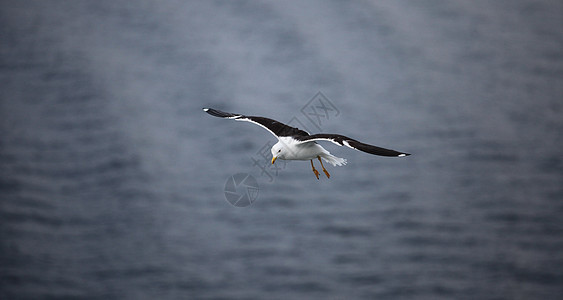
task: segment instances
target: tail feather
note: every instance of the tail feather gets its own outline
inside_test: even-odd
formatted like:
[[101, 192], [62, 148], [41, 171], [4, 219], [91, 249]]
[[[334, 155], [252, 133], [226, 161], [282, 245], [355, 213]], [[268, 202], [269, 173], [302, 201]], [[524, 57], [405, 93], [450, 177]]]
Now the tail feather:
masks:
[[334, 166], [339, 166], [346, 165], [347, 161], [346, 159], [337, 157], [329, 153], [321, 156], [325, 161], [330, 163]]

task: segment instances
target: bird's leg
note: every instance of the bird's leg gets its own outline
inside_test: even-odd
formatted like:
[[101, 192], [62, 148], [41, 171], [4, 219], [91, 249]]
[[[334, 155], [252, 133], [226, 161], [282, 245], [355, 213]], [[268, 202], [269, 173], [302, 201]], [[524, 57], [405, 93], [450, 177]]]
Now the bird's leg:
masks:
[[312, 168], [313, 171], [318, 180], [319, 180], [319, 172], [315, 169], [313, 164], [313, 160], [310, 160]]
[[330, 179], [330, 175], [326, 169], [325, 169], [320, 156], [317, 156], [318, 159], [321, 164], [322, 168], [324, 172], [328, 179], [329, 177]]

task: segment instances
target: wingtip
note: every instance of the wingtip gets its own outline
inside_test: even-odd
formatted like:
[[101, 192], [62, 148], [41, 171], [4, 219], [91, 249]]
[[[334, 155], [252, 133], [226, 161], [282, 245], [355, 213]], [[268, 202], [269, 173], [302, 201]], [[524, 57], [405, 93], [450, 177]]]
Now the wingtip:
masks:
[[406, 153], [402, 153], [397, 156], [399, 157], [405, 157], [410, 155], [412, 154]]
[[211, 108], [203, 108], [204, 112], [205, 112], [213, 116], [222, 118], [235, 119], [241, 116], [236, 114], [230, 113], [225, 112]]

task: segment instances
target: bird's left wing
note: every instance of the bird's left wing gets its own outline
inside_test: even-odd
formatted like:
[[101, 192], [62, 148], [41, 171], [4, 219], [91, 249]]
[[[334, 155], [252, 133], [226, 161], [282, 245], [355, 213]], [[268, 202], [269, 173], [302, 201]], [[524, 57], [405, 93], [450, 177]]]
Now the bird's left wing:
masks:
[[366, 144], [342, 135], [334, 134], [317, 134], [313, 135], [294, 137], [301, 143], [316, 141], [329, 141], [340, 146], [346, 146], [350, 148], [371, 154], [376, 155], [382, 156], [397, 157], [402, 157], [410, 155], [410, 154], [389, 149], [379, 147], [372, 145]]

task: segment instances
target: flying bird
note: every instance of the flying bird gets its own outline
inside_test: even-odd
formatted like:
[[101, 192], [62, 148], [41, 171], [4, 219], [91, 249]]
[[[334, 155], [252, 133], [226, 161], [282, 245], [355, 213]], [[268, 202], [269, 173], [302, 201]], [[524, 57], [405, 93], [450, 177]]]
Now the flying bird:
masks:
[[277, 159], [290, 160], [310, 160], [313, 173], [319, 180], [319, 172], [314, 168], [313, 160], [317, 158], [327, 178], [331, 178], [329, 173], [325, 168], [321, 158], [335, 166], [341, 166], [346, 164], [347, 160], [343, 158], [336, 157], [316, 142], [319, 141], [329, 141], [340, 146], [346, 146], [353, 149], [375, 155], [393, 157], [404, 157], [411, 154], [366, 144], [345, 136], [337, 134], [328, 134], [324, 133], [312, 135], [305, 131], [290, 126], [269, 118], [254, 116], [249, 116], [225, 112], [210, 108], [203, 108], [204, 111], [213, 116], [223, 118], [249, 122], [260, 126], [266, 129], [276, 137], [279, 141], [271, 147], [272, 158], [271, 163], [274, 164]]

